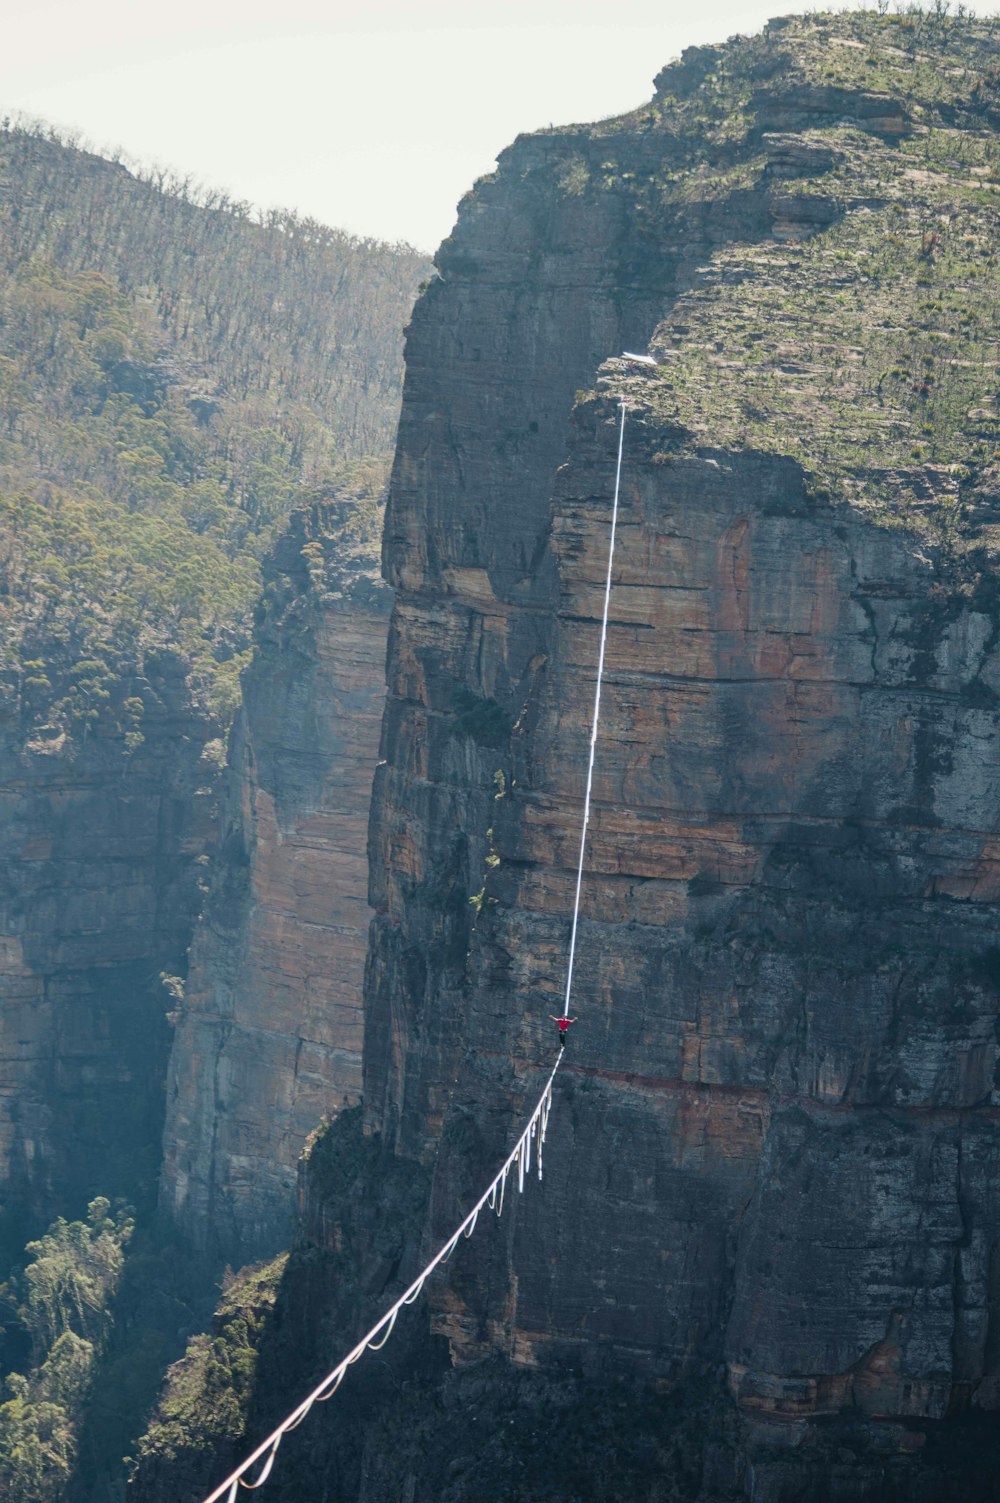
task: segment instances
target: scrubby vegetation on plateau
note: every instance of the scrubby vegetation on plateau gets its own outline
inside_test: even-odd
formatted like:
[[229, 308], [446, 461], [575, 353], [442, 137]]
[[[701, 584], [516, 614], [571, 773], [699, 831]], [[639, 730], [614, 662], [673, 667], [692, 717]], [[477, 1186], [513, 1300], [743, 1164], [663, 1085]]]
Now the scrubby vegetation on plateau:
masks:
[[1000, 33], [995, 22], [948, 16], [945, 9], [884, 16], [863, 12], [778, 22], [743, 47], [701, 59], [706, 76], [690, 96], [674, 97], [668, 68], [655, 110], [661, 127], [699, 118], [711, 133], [742, 117], [746, 150], [700, 185], [668, 169], [652, 188], [667, 202], [682, 194], [746, 193], [768, 203], [774, 226], [768, 238], [733, 239], [705, 264], [654, 338], [659, 377], [634, 381], [632, 391], [652, 417], [687, 431], [694, 446], [756, 449], [797, 458], [817, 493], [848, 500], [885, 525], [909, 527], [928, 541], [964, 551], [1000, 548], [995, 498], [1000, 484], [1000, 134]]

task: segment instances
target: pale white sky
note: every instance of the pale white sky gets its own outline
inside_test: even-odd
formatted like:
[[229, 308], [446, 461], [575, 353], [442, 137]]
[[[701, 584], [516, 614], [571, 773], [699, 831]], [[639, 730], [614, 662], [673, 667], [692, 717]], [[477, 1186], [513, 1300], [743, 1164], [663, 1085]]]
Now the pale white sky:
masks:
[[758, 29], [769, 16], [816, 7], [811, 0], [699, 0], [698, 5], [649, 0], [361, 0], [83, 0], [0, 0], [0, 113], [21, 110], [82, 131], [97, 147], [122, 147], [131, 157], [166, 165], [263, 207], [284, 206], [355, 232], [432, 249], [451, 230], [458, 199], [517, 133], [552, 124], [595, 120], [633, 107], [650, 97], [652, 76], [684, 47]]

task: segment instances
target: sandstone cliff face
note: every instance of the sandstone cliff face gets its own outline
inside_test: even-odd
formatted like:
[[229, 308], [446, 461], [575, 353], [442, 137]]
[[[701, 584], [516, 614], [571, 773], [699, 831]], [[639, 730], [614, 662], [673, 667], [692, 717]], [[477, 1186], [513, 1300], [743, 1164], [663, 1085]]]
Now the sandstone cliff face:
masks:
[[[965, 165], [996, 148], [977, 80], [991, 53], [984, 36], [951, 55], [964, 89], [949, 100], [915, 51], [908, 98], [895, 22], [863, 34], [827, 21], [776, 27], [758, 44], [667, 69], [656, 108], [619, 124], [517, 143], [467, 206], [414, 323], [386, 541], [387, 573], [399, 592], [391, 634], [384, 753], [373, 812], [373, 926], [365, 1061], [367, 1122], [405, 1157], [435, 1165], [427, 1234], [444, 1236], [543, 1077], [564, 974], [613, 471], [616, 408], [607, 396], [579, 403], [568, 434], [560, 412], [595, 349], [651, 339], [662, 367], [648, 382], [612, 363], [602, 385], [633, 400], [576, 1000], [582, 1019], [561, 1077], [543, 1193], [519, 1205], [515, 1230], [487, 1233], [430, 1303], [457, 1361], [501, 1350], [518, 1363], [621, 1369], [677, 1380], [720, 1370], [747, 1426], [754, 1498], [801, 1497], [827, 1465], [767, 1459], [824, 1415], [882, 1422], [865, 1460], [845, 1470], [844, 1497], [882, 1486], [878, 1448], [904, 1467], [946, 1415], [996, 1404], [997, 1111], [999, 607], [993, 581], [996, 307], [978, 280], [995, 266], [996, 214]], [[699, 172], [685, 156], [684, 121], [706, 117], [730, 87], [732, 129]], [[866, 47], [877, 88], [823, 83], [823, 63]]]
[[[575, 997], [580, 1019], [558, 1078], [542, 1185], [478, 1231], [431, 1290], [423, 1344], [404, 1327], [405, 1364], [368, 1377], [335, 1442], [304, 1425], [283, 1449], [274, 1484], [290, 1499], [316, 1475], [341, 1499], [701, 1498], [706, 1503], [992, 1498], [998, 1453], [988, 1436], [1000, 1398], [998, 1149], [1000, 598], [997, 593], [996, 218], [996, 47], [988, 27], [857, 15], [775, 23], [762, 38], [692, 52], [659, 76], [654, 103], [624, 120], [519, 140], [467, 200], [414, 320], [383, 558], [397, 597], [389, 635], [388, 692], [370, 828], [372, 924], [365, 995], [364, 1120], [370, 1156], [345, 1185], [323, 1169], [358, 1150], [338, 1122], [303, 1169], [302, 1242], [285, 1275], [286, 1346], [263, 1351], [254, 1437], [358, 1329], [369, 1303], [402, 1286], [457, 1222], [502, 1158], [551, 1064], [565, 969], [614, 468], [618, 395], [630, 403], [607, 673]], [[374, 1207], [408, 1172], [427, 1203], [385, 1224]], [[619, 1450], [601, 1432], [609, 1402], [648, 1427], [645, 1451], [622, 1421]], [[650, 343], [658, 369], [644, 376], [608, 356]], [[444, 1342], [455, 1374], [434, 1371]]]
[[[499, 1342], [521, 1361], [595, 1349], [675, 1375], [729, 1358], [734, 1390], [749, 1407], [792, 1415], [855, 1403], [866, 1413], [942, 1416], [957, 1391], [993, 1403], [991, 1265], [996, 1245], [997, 853], [996, 599], [933, 598], [937, 571], [911, 542], [807, 496], [797, 467], [763, 456], [684, 451], [639, 416], [631, 427], [577, 996], [583, 1019], [565, 1067], [542, 1195], [524, 1203], [514, 1244], [495, 1264], [473, 1257], [442, 1300], [438, 1324], [468, 1354]], [[508, 791], [489, 816], [499, 859], [472, 939], [465, 1028], [453, 1013], [452, 1088], [436, 1171], [442, 1232], [468, 1186], [468, 1131], [451, 1147], [448, 1131], [470, 1112], [495, 1157], [508, 1124], [487, 1115], [509, 1056], [516, 1069], [506, 1088], [524, 1100], [552, 1049], [547, 1013], [558, 1010], [593, 666], [614, 436], [613, 409], [581, 409], [572, 460], [557, 482], [553, 542], [563, 592], [531, 731], [514, 737]], [[394, 1100], [406, 1133], [407, 1079], [424, 1061], [403, 1055]], [[436, 1103], [416, 1099], [417, 1149], [433, 1137]]]
[[154, 1183], [169, 1035], [161, 973], [181, 977], [199, 897], [197, 859], [210, 844], [214, 816], [213, 765], [202, 756], [212, 723], [192, 706], [181, 662], [168, 652], [150, 653], [132, 681], [117, 688], [142, 701], [143, 743], [130, 753], [113, 715], [101, 719], [86, 739], [27, 731], [14, 684], [10, 683], [0, 735], [3, 842], [7, 854], [0, 877], [0, 1205], [5, 1252], [14, 1255], [29, 1234], [58, 1212], [80, 1212], [93, 1194], [147, 1197]]
[[[977, 1383], [980, 1403], [991, 1395], [989, 1251], [995, 1245], [996, 883], [996, 708], [987, 689], [1000, 670], [991, 639], [996, 602], [933, 601], [934, 567], [906, 540], [806, 496], [795, 468], [764, 456], [663, 451], [664, 431], [637, 418], [632, 429], [584, 930], [578, 1006], [584, 1015], [563, 1085], [573, 1101], [547, 1155], [546, 1194], [527, 1205], [504, 1339], [532, 1361], [547, 1347], [599, 1343], [679, 1372], [727, 1357], [734, 1390], [750, 1407], [792, 1415], [854, 1402], [876, 1414], [943, 1415], [956, 1384]], [[498, 902], [472, 941], [497, 1002], [514, 975], [528, 996], [555, 997], [561, 973], [573, 809], [578, 807], [585, 709], [592, 682], [593, 617], [600, 589], [597, 497], [611, 460], [606, 407], [579, 412], [580, 435], [557, 487], [554, 544], [565, 586], [540, 720], [496, 830]], [[503, 1037], [525, 1065], [545, 1052], [539, 1002], [511, 1012]], [[581, 1306], [576, 1279], [591, 1287]]]
[[367, 905], [366, 819], [384, 695], [384, 662], [389, 593], [371, 566], [371, 541], [358, 536], [353, 508], [345, 503], [321, 503], [297, 513], [267, 567], [264, 600], [256, 625], [256, 656], [244, 679], [244, 704], [232, 736], [220, 857], [205, 914], [194, 941], [190, 978], [171, 1056], [162, 1199], [197, 1245], [236, 1264], [286, 1244], [294, 1210], [295, 1163], [310, 1131], [359, 1097], [364, 955], [370, 912]]

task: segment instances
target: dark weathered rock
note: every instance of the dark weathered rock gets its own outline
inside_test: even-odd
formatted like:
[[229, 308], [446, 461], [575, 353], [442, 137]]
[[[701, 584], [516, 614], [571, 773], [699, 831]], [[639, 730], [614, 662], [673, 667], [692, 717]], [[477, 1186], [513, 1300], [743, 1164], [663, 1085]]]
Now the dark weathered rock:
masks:
[[0, 1188], [5, 1248], [12, 1256], [56, 1212], [81, 1211], [92, 1195], [148, 1197], [154, 1186], [170, 1035], [166, 1015], [172, 1001], [160, 976], [183, 977], [192, 926], [200, 901], [198, 860], [210, 845], [214, 815], [214, 765], [202, 756], [213, 722], [192, 704], [180, 659], [151, 652], [133, 679], [115, 684], [115, 694], [142, 699], [142, 743], [130, 750], [113, 706], [87, 736], [31, 730], [14, 695], [7, 701], [0, 731], [0, 783], [4, 861], [0, 875]]
[[[801, 1497], [826, 1470], [803, 1426], [848, 1408], [866, 1431], [861, 1458], [887, 1446], [905, 1473], [919, 1453], [908, 1428], [996, 1399], [992, 1266], [1000, 1229], [990, 1178], [997, 1173], [997, 773], [1000, 604], [990, 582], [949, 548], [865, 510], [860, 492], [882, 486], [878, 452], [854, 451], [852, 504], [833, 504], [804, 459], [781, 454], [781, 416], [749, 412], [773, 453], [713, 442], [712, 364], [694, 385], [668, 366], [648, 384], [612, 366], [606, 380], [633, 396], [575, 1004], [582, 1016], [561, 1075], [543, 1192], [519, 1206], [515, 1229], [487, 1240], [432, 1297], [432, 1328], [448, 1336], [456, 1361], [501, 1349], [517, 1362], [613, 1368], [678, 1381], [727, 1369], [729, 1390], [754, 1427], [743, 1441], [751, 1458], [795, 1433], [813, 1459], [797, 1472], [774, 1466], [763, 1498]], [[366, 1056], [366, 1113], [405, 1157], [437, 1163], [428, 1226], [442, 1236], [502, 1148], [551, 1059], [572, 896], [616, 436], [613, 404], [581, 405], [567, 437], [554, 410], [562, 370], [579, 382], [583, 313], [556, 313], [545, 279], [557, 245], [588, 308], [602, 307], [604, 274], [657, 238], [636, 213], [623, 250], [585, 187], [589, 236], [577, 252], [565, 243], [563, 141], [544, 136], [514, 148], [461, 220], [437, 285], [414, 319], [385, 554], [399, 597], [391, 638], [385, 748], [373, 819], [374, 926]], [[806, 237], [852, 209], [830, 177], [842, 141], [872, 133], [847, 175], [890, 154], [912, 111], [891, 97], [789, 80], [758, 66], [757, 129], [813, 132], [781, 160], [823, 177], [821, 193], [755, 198], [744, 182], [708, 215], [687, 210], [682, 235], [726, 222], [735, 236]], [[702, 296], [691, 259], [638, 262], [672, 316], [653, 343], [688, 363]], [[504, 312], [512, 275], [506, 230], [532, 201], [547, 152], [549, 213], [517, 269], [521, 316]], [[537, 372], [548, 396], [530, 477], [507, 441]], [[643, 174], [649, 143], [606, 126], [595, 139], [604, 159]], [[753, 256], [720, 255], [719, 303], [736, 310]], [[486, 398], [457, 354], [474, 347], [480, 364], [526, 374]], [[862, 1496], [877, 1472], [860, 1458], [836, 1496]], [[544, 509], [535, 488], [561, 445], [568, 456]], [[945, 470], [923, 476], [927, 508], [949, 505]], [[770, 308], [794, 330], [775, 275]], [[819, 392], [812, 419], [819, 447], [828, 421]], [[510, 740], [481, 732], [494, 724], [505, 715]], [[479, 732], [458, 710], [479, 701]], [[684, 392], [661, 409], [657, 389]]]
[[[543, 1423], [564, 1414], [554, 1386], [565, 1381], [587, 1411], [610, 1383], [674, 1396], [677, 1449], [622, 1456], [629, 1496], [771, 1503], [987, 1499], [996, 1493], [991, 1414], [1000, 1400], [998, 1159], [1000, 600], [995, 583], [995, 406], [995, 283], [981, 275], [995, 243], [996, 213], [967, 167], [989, 125], [953, 69], [985, 67], [996, 51], [985, 28], [934, 31], [918, 66], [903, 19], [790, 19], [758, 39], [692, 55], [660, 76], [655, 104], [621, 121], [519, 140], [468, 200], [414, 319], [383, 559], [397, 598], [389, 638], [388, 691], [371, 826], [372, 928], [365, 997], [364, 1118], [371, 1159], [346, 1188], [305, 1166], [303, 1240], [284, 1296], [343, 1350], [374, 1287], [389, 1296], [454, 1227], [502, 1158], [553, 1062], [573, 895], [617, 440], [617, 393], [631, 403], [574, 1007], [581, 1014], [557, 1080], [543, 1184], [483, 1226], [428, 1289], [428, 1333], [405, 1347], [413, 1388], [390, 1363], [345, 1421], [354, 1457], [347, 1471], [305, 1425], [291, 1446], [338, 1498], [487, 1496], [462, 1446], [471, 1425], [493, 1438], [511, 1388], [530, 1381]], [[575, 1473], [550, 1480], [532, 1444], [500, 1448], [498, 1498], [608, 1498], [598, 1425], [578, 1435]], [[410, 1442], [387, 1444], [400, 1409], [435, 1457], [454, 1443], [459, 1481], [422, 1471]], [[388, 1238], [372, 1207], [409, 1172], [427, 1197]], [[914, 164], [929, 128], [957, 133], [934, 172]], [[642, 376], [607, 356], [650, 343], [659, 363]], [[293, 1385], [294, 1362], [285, 1351], [260, 1399]], [[446, 1338], [457, 1380], [434, 1373], [435, 1338]], [[351, 1152], [336, 1123], [323, 1152]], [[293, 1459], [283, 1497], [301, 1494]], [[767, 138], [784, 135], [773, 171]]]
[[204, 1250], [234, 1263], [278, 1250], [289, 1238], [294, 1210], [295, 1164], [310, 1131], [359, 1097], [364, 953], [370, 912], [367, 906], [366, 819], [384, 695], [384, 662], [389, 593], [373, 569], [370, 543], [354, 538], [358, 526], [352, 505], [333, 502], [297, 512], [266, 567], [264, 600], [255, 631], [256, 656], [244, 679], [244, 704], [233, 732], [219, 863], [204, 918], [195, 937], [191, 974], [171, 1059], [162, 1197], [184, 1231]]

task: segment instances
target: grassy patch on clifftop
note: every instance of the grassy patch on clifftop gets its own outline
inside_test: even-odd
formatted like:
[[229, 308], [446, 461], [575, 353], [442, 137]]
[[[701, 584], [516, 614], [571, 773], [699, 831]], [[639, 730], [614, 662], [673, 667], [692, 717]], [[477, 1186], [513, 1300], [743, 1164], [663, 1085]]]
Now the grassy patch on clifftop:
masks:
[[959, 500], [962, 484], [996, 460], [1000, 423], [995, 396], [998, 346], [997, 209], [963, 201], [958, 184], [952, 195], [850, 207], [842, 222], [801, 244], [770, 244], [721, 252], [705, 272], [702, 287], [684, 300], [653, 342], [664, 369], [658, 386], [648, 389], [655, 413], [719, 447], [744, 446], [790, 454], [831, 487], [864, 504], [875, 472], [904, 515], [933, 490], [940, 516]]
[[[929, 539], [1000, 546], [1000, 526], [991, 502], [1000, 482], [1000, 412], [997, 373], [1000, 362], [1000, 57], [994, 24], [921, 15], [882, 17], [863, 13], [777, 23], [760, 38], [723, 50], [689, 98], [673, 100], [667, 69], [656, 117], [661, 123], [677, 110], [686, 119], [698, 100], [742, 99], [741, 77], [749, 90], [747, 156], [739, 166], [768, 206], [771, 233], [725, 244], [702, 266], [650, 343], [661, 365], [657, 376], [626, 383], [654, 419], [685, 428], [694, 444], [782, 453], [798, 459], [817, 488], [865, 509], [879, 523], [908, 526]], [[734, 169], [725, 165], [718, 175], [700, 168], [700, 177], [732, 188]]]

